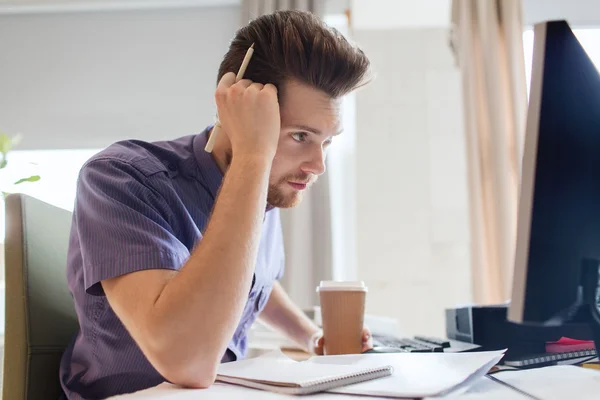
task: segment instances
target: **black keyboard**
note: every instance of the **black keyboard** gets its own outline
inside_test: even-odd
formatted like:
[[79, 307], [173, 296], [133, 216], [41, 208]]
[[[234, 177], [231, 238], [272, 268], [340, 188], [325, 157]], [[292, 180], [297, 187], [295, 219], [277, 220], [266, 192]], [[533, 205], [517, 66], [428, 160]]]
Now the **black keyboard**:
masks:
[[450, 348], [450, 343], [448, 340], [431, 337], [425, 336], [415, 336], [415, 339], [421, 341], [431, 343], [442, 347], [443, 348]]
[[375, 347], [390, 347], [395, 348], [402, 352], [443, 352], [445, 348], [450, 348], [450, 342], [446, 340], [442, 339], [420, 336], [416, 336], [413, 338], [398, 338], [390, 336], [373, 334], [373, 343]]
[[596, 351], [592, 348], [587, 350], [582, 350], [569, 352], [553, 353], [548, 353], [524, 356], [514, 359], [504, 361], [504, 365], [521, 368], [536, 367], [547, 365], [551, 365], [560, 361], [563, 361], [579, 359], [587, 357], [590, 359], [596, 358]]

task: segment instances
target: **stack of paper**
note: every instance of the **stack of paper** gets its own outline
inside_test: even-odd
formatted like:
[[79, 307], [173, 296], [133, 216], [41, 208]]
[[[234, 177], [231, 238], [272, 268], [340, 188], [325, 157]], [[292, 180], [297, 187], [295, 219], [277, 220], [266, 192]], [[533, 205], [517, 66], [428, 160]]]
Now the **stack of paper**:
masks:
[[[300, 364], [331, 371], [339, 367], [349, 367], [369, 370], [367, 369], [389, 365], [394, 368], [391, 376], [329, 390], [332, 394], [323, 393], [318, 395], [318, 399], [330, 399], [339, 400], [344, 397], [338, 394], [380, 396], [400, 398], [418, 398], [440, 396], [459, 390], [464, 390], [488, 372], [503, 356], [503, 351], [463, 353], [406, 353], [372, 354], [314, 357]], [[141, 398], [150, 399], [195, 399], [200, 395], [204, 398], [221, 398], [226, 393], [236, 396], [242, 395], [246, 398], [265, 396], [269, 398], [286, 398], [286, 395], [265, 392], [233, 385], [218, 383], [208, 389], [183, 389], [166, 383], [134, 394], [115, 397], [121, 400]], [[294, 361], [283, 359], [284, 355], [278, 350], [252, 360], [254, 368], [271, 363], [275, 358], [287, 364]], [[266, 380], [283, 372], [261, 369], [261, 377]], [[221, 366], [219, 373], [231, 373], [240, 362]]]
[[438, 396], [444, 395], [456, 390], [467, 387], [488, 372], [503, 356], [504, 351], [492, 351], [490, 352], [462, 353], [406, 353], [372, 354], [319, 357], [312, 358], [308, 362], [329, 364], [338, 363], [349, 363], [367, 366], [371, 365], [388, 364], [392, 366], [394, 370], [392, 376], [374, 381], [347, 386], [329, 391], [337, 393], [402, 398], [416, 398]]
[[524, 392], [534, 398], [549, 400], [569, 399], [586, 400], [598, 400], [600, 397], [600, 371], [576, 366], [564, 365], [560, 365], [520, 371], [505, 371], [494, 374], [493, 377], [515, 389]]
[[390, 376], [392, 372], [392, 367], [384, 363], [369, 363], [369, 365], [361, 363], [327, 364], [321, 364], [308, 362], [297, 362], [284, 355], [279, 349], [257, 358], [222, 364], [218, 370], [217, 381], [230, 383], [257, 389], [286, 394], [307, 394], [320, 392], [359, 382], [364, 382]]

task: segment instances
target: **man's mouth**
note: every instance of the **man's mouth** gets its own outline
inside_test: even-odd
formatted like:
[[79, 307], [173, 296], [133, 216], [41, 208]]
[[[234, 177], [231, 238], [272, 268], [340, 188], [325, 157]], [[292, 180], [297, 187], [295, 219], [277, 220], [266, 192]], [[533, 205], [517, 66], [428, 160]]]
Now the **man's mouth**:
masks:
[[293, 188], [296, 190], [301, 191], [306, 189], [308, 185], [307, 183], [301, 183], [288, 181], [287, 183]]

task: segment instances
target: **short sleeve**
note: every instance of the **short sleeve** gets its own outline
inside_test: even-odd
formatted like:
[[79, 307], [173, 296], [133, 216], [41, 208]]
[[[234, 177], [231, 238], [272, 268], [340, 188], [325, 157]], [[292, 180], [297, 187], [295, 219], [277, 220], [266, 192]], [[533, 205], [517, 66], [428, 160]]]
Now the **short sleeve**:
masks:
[[285, 259], [283, 256], [280, 263], [280, 267], [275, 279], [278, 280], [282, 280], [280, 279], [284, 276], [285, 270]]
[[88, 294], [97, 295], [104, 295], [100, 281], [140, 270], [155, 269], [179, 270], [189, 255], [189, 251], [176, 236], [171, 223], [174, 217], [168, 206], [167, 201], [156, 188], [155, 182], [161, 178], [162, 174], [158, 173], [148, 176], [129, 163], [113, 159], [96, 159], [85, 165], [79, 174], [72, 229], [76, 230], [78, 243], [81, 255], [85, 289]]
[[280, 280], [284, 276], [285, 270], [285, 252], [283, 236], [283, 231], [281, 223], [281, 219], [279, 214], [279, 210], [275, 210], [277, 211], [277, 230], [276, 228], [277, 241], [278, 243], [276, 247], [280, 249], [278, 254], [279, 256], [279, 269], [276, 275], [275, 279]]

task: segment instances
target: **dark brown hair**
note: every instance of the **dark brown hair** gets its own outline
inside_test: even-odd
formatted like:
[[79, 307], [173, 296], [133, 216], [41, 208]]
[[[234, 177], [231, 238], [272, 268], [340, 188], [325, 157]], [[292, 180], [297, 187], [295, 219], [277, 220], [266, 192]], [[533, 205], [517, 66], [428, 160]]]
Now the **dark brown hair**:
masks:
[[368, 82], [370, 63], [363, 51], [348, 42], [341, 33], [327, 25], [311, 13], [299, 11], [277, 11], [277, 12], [259, 17], [237, 31], [223, 60], [220, 65], [217, 83], [226, 72], [237, 72], [249, 47], [254, 43], [254, 52], [243, 78], [264, 84], [272, 82], [280, 91], [283, 81], [294, 80], [323, 91], [332, 98], [338, 98]]

